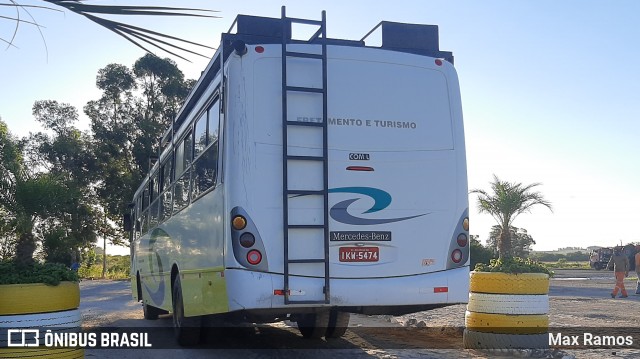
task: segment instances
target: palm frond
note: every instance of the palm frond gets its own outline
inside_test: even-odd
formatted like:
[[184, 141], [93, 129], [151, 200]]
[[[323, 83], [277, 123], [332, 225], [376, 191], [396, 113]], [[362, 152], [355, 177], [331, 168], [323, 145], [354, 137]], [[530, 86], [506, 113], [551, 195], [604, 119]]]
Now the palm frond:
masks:
[[[12, 47], [18, 48], [13, 43], [17, 34], [20, 24], [24, 23], [36, 26], [37, 29], [45, 47], [45, 52], [48, 58], [48, 50], [44, 36], [41, 30], [42, 25], [39, 25], [35, 19], [29, 11], [28, 8], [34, 8], [45, 9], [53, 11], [57, 11], [62, 12], [59, 10], [45, 6], [29, 5], [23, 5], [18, 3], [14, 0], [10, 0], [8, 4], [4, 3], [0, 5], [5, 6], [15, 7], [16, 11], [16, 18], [8, 18], [8, 19], [16, 22], [16, 26], [10, 40], [0, 39], [2, 41], [8, 44], [7, 48]], [[20, 9], [24, 10], [32, 21], [25, 21], [20, 18]]]
[[104, 18], [103, 15], [120, 15], [151, 16], [180, 16], [210, 18], [219, 18], [219, 16], [209, 15], [218, 11], [192, 8], [172, 7], [150, 6], [129, 6], [107, 5], [88, 4], [82, 0], [42, 0], [51, 4], [56, 5], [83, 16], [108, 30], [118, 34], [147, 52], [151, 52], [144, 47], [142, 43], [146, 43], [158, 49], [179, 57], [186, 60], [183, 56], [180, 56], [173, 52], [168, 50], [167, 47], [174, 50], [178, 50], [205, 57], [207, 57], [194, 51], [189, 50], [179, 45], [175, 45], [165, 40], [171, 40], [176, 41], [181, 44], [187, 44], [210, 49], [214, 49], [212, 47], [166, 34], [133, 26], [125, 23]]
[[206, 45], [200, 44], [173, 36], [119, 22], [101, 18], [90, 14], [84, 14], [85, 17], [111, 31], [121, 36], [147, 52], [152, 53], [140, 43], [131, 38], [134, 37], [141, 41], [180, 58], [189, 62], [189, 60], [158, 44], [163, 44], [169, 47], [196, 55], [206, 57], [203, 55], [180, 46], [174, 45], [162, 39], [169, 39], [210, 49], [215, 49]]

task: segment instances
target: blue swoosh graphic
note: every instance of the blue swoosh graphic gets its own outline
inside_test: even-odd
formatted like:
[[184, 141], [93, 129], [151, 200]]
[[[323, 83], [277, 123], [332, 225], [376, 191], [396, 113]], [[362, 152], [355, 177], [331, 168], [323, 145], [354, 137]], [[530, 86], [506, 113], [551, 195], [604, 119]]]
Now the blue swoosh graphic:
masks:
[[143, 284], [147, 290], [150, 296], [154, 303], [158, 305], [162, 304], [164, 301], [165, 281], [161, 275], [159, 283], [156, 279], [156, 275], [163, 273], [163, 265], [161, 259], [159, 255], [155, 250], [155, 244], [160, 237], [167, 237], [163, 239], [166, 240], [171, 237], [163, 230], [157, 227], [151, 234], [151, 238], [149, 239], [148, 246], [149, 255], [148, 256], [149, 265], [151, 265], [152, 255], [155, 255], [155, 258], [158, 264], [158, 273], [156, 273], [151, 266], [151, 273], [154, 282], [158, 284], [158, 288], [154, 291], [151, 290], [147, 284], [143, 282]]
[[330, 209], [330, 216], [335, 220], [346, 224], [357, 225], [373, 225], [390, 223], [402, 221], [426, 215], [428, 213], [412, 216], [399, 218], [383, 219], [369, 219], [352, 216], [352, 215], [348, 213], [347, 209], [349, 205], [358, 200], [359, 199], [350, 199], [338, 203]]
[[153, 302], [159, 305], [163, 303], [164, 297], [165, 285], [164, 280], [161, 279], [158, 286], [157, 290], [153, 291], [149, 288], [145, 282], [143, 282], [143, 284], [147, 290]]
[[392, 199], [390, 194], [382, 190], [374, 188], [368, 187], [344, 187], [338, 188], [329, 189], [329, 193], [353, 193], [362, 194], [370, 197], [374, 199], [375, 203], [370, 209], [362, 213], [373, 213], [382, 210], [387, 207], [391, 203]]
[[[336, 204], [330, 209], [329, 215], [335, 220], [342, 223], [353, 225], [373, 225], [397, 222], [406, 220], [426, 215], [430, 213], [398, 218], [380, 219], [370, 219], [353, 216], [348, 211], [348, 207], [361, 198], [356, 198], [343, 201]], [[374, 205], [362, 214], [378, 212], [388, 207], [392, 200], [391, 195], [385, 191], [379, 189], [368, 187], [343, 187], [337, 188], [329, 189], [329, 193], [352, 193], [361, 194], [369, 197], [374, 200]]]

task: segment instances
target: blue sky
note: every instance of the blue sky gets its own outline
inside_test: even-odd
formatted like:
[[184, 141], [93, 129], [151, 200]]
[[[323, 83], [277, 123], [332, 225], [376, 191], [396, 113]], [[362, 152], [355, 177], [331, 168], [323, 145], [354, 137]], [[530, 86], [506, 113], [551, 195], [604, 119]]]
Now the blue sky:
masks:
[[[613, 245], [620, 242], [640, 241], [640, 235], [635, 227], [640, 209], [640, 168], [637, 157], [640, 152], [640, 100], [640, 66], [636, 65], [640, 57], [640, 2], [616, 0], [604, 1], [575, 0], [393, 1], [283, 1], [262, 0], [206, 1], [180, 1], [180, 5], [220, 10], [221, 19], [123, 19], [135, 25], [144, 26], [217, 47], [222, 32], [227, 30], [238, 13], [279, 18], [281, 5], [286, 5], [290, 16], [319, 18], [321, 9], [327, 11], [329, 37], [359, 39], [381, 20], [439, 25], [441, 50], [453, 52], [461, 86], [467, 145], [469, 188], [487, 188], [494, 173], [505, 180], [527, 183], [541, 182], [539, 189], [554, 206], [553, 213], [541, 207], [519, 217], [514, 224], [529, 231], [537, 243], [534, 250], [549, 250], [565, 246]], [[48, 99], [69, 103], [81, 109], [87, 101], [100, 97], [95, 85], [96, 72], [111, 62], [130, 66], [144, 53], [125, 40], [72, 13], [32, 10], [33, 15], [41, 25], [47, 48], [33, 26], [21, 25], [15, 40], [16, 47], [0, 51], [0, 115], [15, 135], [23, 136], [39, 129], [30, 114], [34, 101]], [[493, 221], [489, 215], [477, 213], [475, 196], [470, 196], [471, 231], [485, 241]], [[192, 64], [173, 58], [188, 78], [197, 78], [209, 60], [192, 57]], [[10, 37], [15, 25], [0, 19], [0, 38]], [[157, 5], [176, 6], [173, 1], [155, 1]], [[128, 4], [149, 4], [149, 1], [127, 1]], [[22, 4], [43, 2], [23, 0]], [[79, 127], [87, 128], [86, 120]]]

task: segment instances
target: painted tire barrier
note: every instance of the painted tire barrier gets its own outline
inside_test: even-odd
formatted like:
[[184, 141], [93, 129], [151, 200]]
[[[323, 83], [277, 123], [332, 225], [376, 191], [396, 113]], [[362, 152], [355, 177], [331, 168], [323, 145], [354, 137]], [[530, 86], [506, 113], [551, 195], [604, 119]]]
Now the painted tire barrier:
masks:
[[463, 335], [463, 341], [465, 348], [472, 349], [541, 349], [548, 348], [548, 316], [549, 306], [548, 298], [549, 280], [548, 275], [540, 273], [509, 274], [505, 273], [481, 272], [470, 272], [470, 288], [469, 301], [465, 315], [465, 324], [466, 328]]
[[55, 359], [71, 359], [84, 358], [84, 349], [80, 348], [53, 348], [39, 347], [37, 348], [0, 348], [0, 359], [13, 359], [32, 358]]
[[43, 313], [60, 311], [74, 309], [78, 308], [80, 300], [79, 283], [71, 282], [62, 282], [56, 286], [52, 286], [39, 283], [31, 284], [22, 284], [0, 285], [0, 315], [21, 314]]
[[[81, 325], [81, 315], [79, 309], [75, 309], [66, 311], [47, 313], [31, 314], [0, 316], [0, 328], [17, 329], [39, 328], [40, 332], [38, 338], [41, 344], [45, 341], [44, 335], [48, 329], [53, 333], [77, 332]], [[0, 348], [4, 348], [8, 346], [7, 330], [0, 330]]]
[[539, 334], [548, 332], [548, 315], [515, 315], [471, 312], [466, 310], [465, 319], [465, 326], [470, 329], [480, 332], [512, 334]]
[[469, 296], [468, 310], [472, 312], [504, 314], [547, 314], [549, 311], [549, 302], [548, 295], [509, 295], [477, 293], [471, 292]]
[[524, 294], [528, 295], [541, 294], [547, 294], [549, 286], [548, 274], [539, 273], [529, 273], [513, 274], [494, 272], [474, 272], [470, 273], [470, 292], [480, 293], [503, 294]]
[[[62, 282], [57, 286], [51, 286], [43, 284], [24, 284], [0, 285], [0, 359], [9, 358], [16, 358], [69, 359], [84, 358], [84, 349], [73, 347], [46, 347], [44, 336], [47, 330], [56, 333], [76, 332], [80, 330], [81, 324], [81, 314], [78, 309], [80, 301], [79, 283], [74, 282]], [[18, 347], [8, 347], [9, 340], [6, 329], [39, 329], [40, 333], [38, 338], [40, 346], [24, 348]], [[30, 337], [30, 344], [35, 342], [35, 338]]]

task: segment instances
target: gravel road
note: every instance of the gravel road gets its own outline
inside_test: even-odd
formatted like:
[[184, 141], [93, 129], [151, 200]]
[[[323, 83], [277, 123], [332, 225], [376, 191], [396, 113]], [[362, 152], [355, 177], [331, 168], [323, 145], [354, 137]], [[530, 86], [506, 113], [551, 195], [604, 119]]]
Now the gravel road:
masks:
[[[216, 358], [343, 358], [466, 358], [527, 357], [538, 353], [529, 351], [521, 352], [486, 352], [462, 349], [462, 330], [466, 308], [463, 304], [444, 308], [397, 317], [352, 315], [349, 329], [343, 338], [326, 341], [303, 340], [295, 327], [295, 323], [277, 323], [268, 325], [236, 327], [228, 329], [223, 334], [207, 334], [205, 344], [195, 348], [183, 349], [162, 349], [163, 357]], [[604, 271], [580, 270], [558, 270], [551, 282], [550, 295], [550, 327], [607, 328], [621, 326], [638, 327], [640, 322], [640, 296], [632, 295], [625, 299], [612, 299], [609, 294], [613, 285], [612, 273]], [[141, 306], [131, 299], [129, 281], [81, 281], [81, 308], [84, 328], [112, 328], [107, 330], [117, 330], [122, 327], [149, 328], [157, 340], [167, 343], [173, 343], [170, 315], [161, 316], [158, 321], [144, 321]], [[161, 349], [86, 349], [86, 357], [123, 359], [134, 358], [155, 358]], [[597, 350], [582, 349], [558, 351], [554, 355], [581, 358], [640, 358], [640, 350], [631, 349], [619, 350]], [[631, 294], [635, 288], [635, 280], [626, 280], [626, 286]]]

